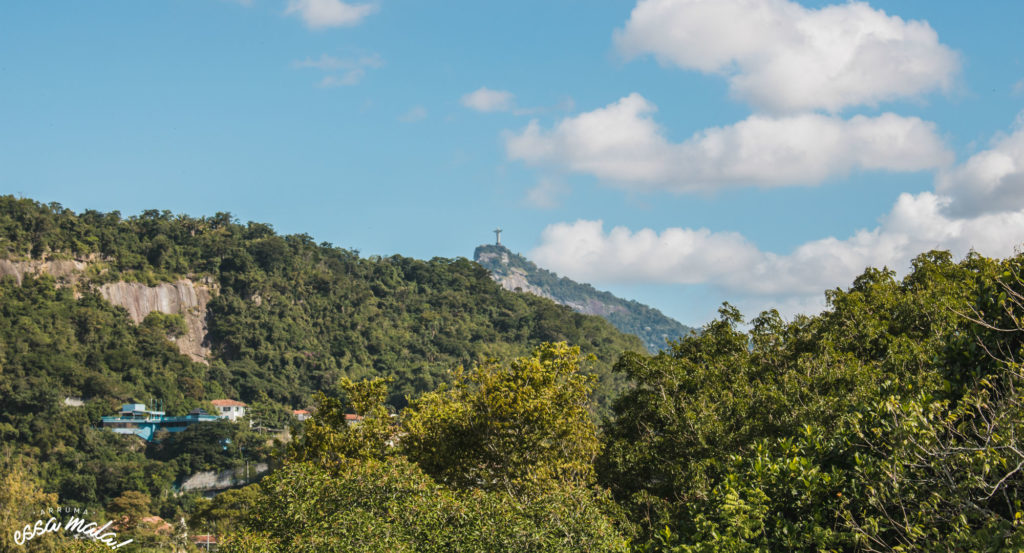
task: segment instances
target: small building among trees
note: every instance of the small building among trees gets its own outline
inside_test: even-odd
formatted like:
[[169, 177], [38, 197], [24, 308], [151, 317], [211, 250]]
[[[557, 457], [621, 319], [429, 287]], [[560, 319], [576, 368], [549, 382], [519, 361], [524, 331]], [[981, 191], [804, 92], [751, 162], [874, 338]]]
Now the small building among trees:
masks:
[[223, 419], [227, 419], [233, 422], [237, 422], [237, 420], [244, 417], [247, 404], [240, 401], [228, 399], [215, 399], [210, 402], [216, 409], [217, 416]]
[[184, 416], [167, 416], [164, 411], [148, 409], [145, 404], [137, 403], [124, 404], [117, 415], [102, 417], [101, 422], [102, 426], [120, 434], [133, 434], [147, 441], [155, 441], [157, 432], [162, 430], [169, 432], [181, 432], [193, 424], [218, 420], [215, 416], [208, 414], [201, 409], [197, 409]]

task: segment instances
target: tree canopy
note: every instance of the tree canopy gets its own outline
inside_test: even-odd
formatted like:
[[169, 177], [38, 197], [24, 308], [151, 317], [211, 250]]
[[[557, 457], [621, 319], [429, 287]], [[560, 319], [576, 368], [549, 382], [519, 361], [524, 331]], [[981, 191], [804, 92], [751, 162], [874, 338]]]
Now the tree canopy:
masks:
[[[468, 551], [490, 552], [627, 551], [628, 540], [617, 509], [606, 492], [592, 487], [592, 461], [598, 447], [597, 430], [586, 407], [590, 380], [580, 373], [580, 350], [563, 344], [543, 344], [530, 355], [503, 364], [493, 360], [455, 377], [451, 385], [413, 401], [399, 423], [393, 423], [383, 407], [385, 381], [342, 382], [342, 397], [321, 396], [317, 413], [282, 468], [255, 486], [242, 515], [229, 524], [235, 529], [224, 549], [229, 552], [310, 551]], [[364, 418], [352, 425], [343, 414], [350, 409]]]

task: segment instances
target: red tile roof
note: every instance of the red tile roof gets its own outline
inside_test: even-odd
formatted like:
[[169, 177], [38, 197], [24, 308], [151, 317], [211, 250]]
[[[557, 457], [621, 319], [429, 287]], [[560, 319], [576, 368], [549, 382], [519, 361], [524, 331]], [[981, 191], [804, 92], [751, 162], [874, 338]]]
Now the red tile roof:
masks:
[[169, 533], [173, 532], [173, 526], [162, 518], [158, 516], [149, 516], [140, 519], [140, 522], [153, 526], [157, 533]]
[[211, 401], [211, 405], [212, 404], [217, 407], [228, 406], [246, 406], [246, 404], [242, 402], [234, 400], [228, 399], [216, 399]]

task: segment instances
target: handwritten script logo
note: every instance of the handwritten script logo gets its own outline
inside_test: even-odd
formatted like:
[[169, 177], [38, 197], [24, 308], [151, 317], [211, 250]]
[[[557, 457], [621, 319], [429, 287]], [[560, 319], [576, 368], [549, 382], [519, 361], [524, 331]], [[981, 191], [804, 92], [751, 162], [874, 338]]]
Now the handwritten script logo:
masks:
[[34, 525], [26, 524], [23, 529], [14, 532], [14, 542], [20, 546], [35, 538], [49, 533], [64, 532], [70, 534], [79, 534], [84, 537], [98, 541], [112, 548], [117, 549], [132, 542], [131, 538], [118, 544], [116, 532], [104, 532], [113, 524], [113, 520], [100, 527], [94, 522], [87, 522], [83, 519], [72, 515], [66, 522], [61, 522], [55, 517], [51, 517], [45, 522], [41, 519], [36, 521]]

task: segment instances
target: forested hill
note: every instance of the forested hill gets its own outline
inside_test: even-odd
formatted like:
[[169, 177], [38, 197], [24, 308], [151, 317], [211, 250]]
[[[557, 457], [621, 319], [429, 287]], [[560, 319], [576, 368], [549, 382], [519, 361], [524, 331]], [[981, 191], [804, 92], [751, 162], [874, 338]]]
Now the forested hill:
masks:
[[[599, 378], [599, 401], [604, 404], [620, 387], [609, 371], [621, 351], [642, 349], [639, 339], [622, 334], [599, 317], [582, 316], [543, 298], [506, 292], [490, 279], [486, 271], [470, 260], [436, 258], [426, 261], [400, 257], [362, 257], [355, 251], [321, 243], [306, 235], [279, 236], [269, 225], [252, 222], [241, 224], [225, 213], [199, 218], [152, 210], [133, 217], [90, 211], [77, 214], [58, 205], [0, 196], [0, 263], [28, 274], [22, 286], [9, 278], [2, 282], [4, 370], [2, 374], [4, 402], [31, 382], [66, 395], [111, 400], [162, 398], [170, 412], [183, 412], [210, 398], [225, 396], [249, 402], [263, 392], [280, 405], [297, 408], [307, 405], [311, 391], [331, 387], [339, 377], [387, 376], [394, 379], [390, 401], [399, 408], [408, 396], [434, 389], [453, 368], [486, 358], [522, 355], [541, 342], [565, 340], [598, 357], [592, 368]], [[207, 363], [162, 353], [156, 358], [148, 348], [162, 349], [165, 339], [144, 347], [146, 329], [168, 327], [167, 336], [175, 337], [182, 322], [173, 316], [135, 326], [125, 313], [106, 302], [110, 282], [129, 281], [145, 293], [166, 282], [207, 287], [213, 295], [205, 305]], [[29, 270], [62, 259], [75, 261], [60, 290], [53, 279], [34, 280]]]
[[665, 315], [661, 311], [635, 301], [622, 299], [608, 292], [598, 290], [586, 283], [579, 283], [542, 268], [520, 255], [512, 252], [500, 244], [478, 246], [474, 253], [474, 260], [488, 270], [496, 281], [508, 290], [526, 292], [551, 299], [579, 313], [602, 316], [621, 331], [638, 337], [643, 340], [648, 350], [653, 353], [667, 347], [667, 340], [678, 340], [691, 334], [695, 330]]
[[[236, 223], [227, 213], [198, 219], [154, 211], [127, 218], [0, 196], [0, 311], [0, 534], [10, 536], [47, 507], [88, 507], [97, 520], [141, 521], [150, 513], [189, 525], [161, 543], [201, 533], [217, 534], [223, 552], [399, 550], [408, 551], [671, 553], [729, 551], [1024, 551], [1024, 254], [999, 261], [971, 253], [958, 263], [947, 251], [917, 255], [903, 279], [888, 269], [868, 268], [847, 287], [827, 290], [824, 312], [787, 321], [772, 309], [749, 319], [725, 303], [718, 319], [652, 356], [602, 318], [580, 315], [547, 299], [502, 290], [482, 266], [465, 259], [366, 258], [303, 236], [278, 236], [268, 225]], [[251, 418], [279, 429], [317, 388], [335, 388], [315, 397], [316, 416], [295, 428], [295, 439], [284, 449], [242, 423], [206, 422], [148, 444], [95, 427], [123, 400], [161, 398], [172, 415], [226, 396], [247, 401]], [[269, 460], [277, 466], [263, 480], [205, 501], [171, 486], [184, 475]], [[598, 374], [598, 402], [617, 394], [600, 429], [593, 419], [591, 380], [582, 371]], [[202, 311], [206, 341], [181, 354], [195, 312]], [[447, 369], [489, 355], [506, 358], [448, 376]], [[34, 551], [69, 551], [55, 535]], [[544, 340], [568, 340], [599, 357], [593, 364], [576, 347]], [[141, 547], [146, 530], [140, 522], [132, 539]]]

